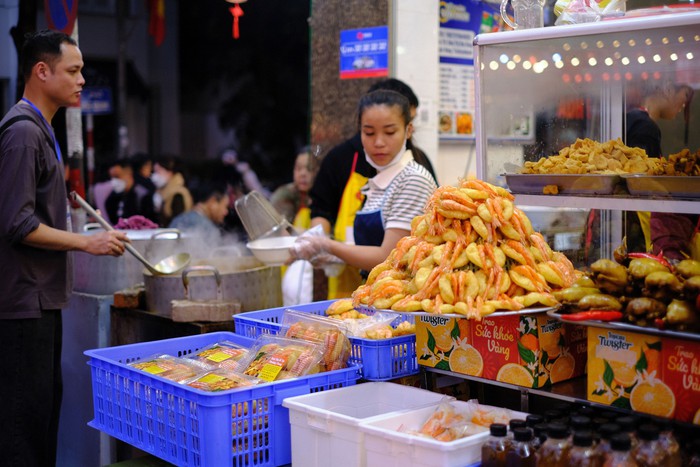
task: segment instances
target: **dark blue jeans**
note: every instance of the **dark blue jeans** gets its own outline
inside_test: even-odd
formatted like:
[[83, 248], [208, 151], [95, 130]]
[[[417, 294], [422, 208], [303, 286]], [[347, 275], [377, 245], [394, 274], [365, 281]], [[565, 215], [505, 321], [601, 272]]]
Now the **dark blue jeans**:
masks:
[[0, 467], [54, 467], [56, 462], [58, 424], [62, 392], [61, 365], [62, 325], [60, 310], [43, 311], [40, 319], [0, 320]]

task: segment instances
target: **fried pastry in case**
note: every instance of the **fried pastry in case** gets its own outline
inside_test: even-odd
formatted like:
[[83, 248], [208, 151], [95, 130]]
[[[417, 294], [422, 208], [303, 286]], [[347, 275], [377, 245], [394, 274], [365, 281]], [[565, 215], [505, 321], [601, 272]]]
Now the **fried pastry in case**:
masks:
[[238, 344], [228, 341], [222, 341], [210, 345], [197, 352], [187, 355], [186, 358], [198, 361], [217, 368], [226, 368], [232, 370], [237, 370], [239, 361], [248, 354], [248, 349]]
[[323, 358], [322, 345], [301, 339], [291, 339], [279, 336], [266, 334], [258, 337], [247, 356], [239, 364], [244, 374], [255, 377], [268, 382], [298, 377], [319, 372], [319, 364]]
[[282, 319], [282, 325], [286, 329], [285, 337], [293, 339], [302, 339], [322, 345], [323, 358], [320, 363], [320, 372], [346, 368], [352, 349], [351, 344], [347, 336], [348, 332], [346, 326], [338, 320], [322, 316], [290, 310], [285, 310]]
[[211, 366], [195, 361], [163, 354], [158, 354], [139, 361], [130, 363], [129, 366], [147, 373], [168, 379], [179, 383], [195, 376], [200, 373], [211, 369]]
[[211, 392], [215, 392], [228, 390], [255, 385], [261, 382], [259, 379], [229, 370], [225, 368], [218, 368], [197, 375], [194, 377], [183, 382], [185, 384], [196, 389]]

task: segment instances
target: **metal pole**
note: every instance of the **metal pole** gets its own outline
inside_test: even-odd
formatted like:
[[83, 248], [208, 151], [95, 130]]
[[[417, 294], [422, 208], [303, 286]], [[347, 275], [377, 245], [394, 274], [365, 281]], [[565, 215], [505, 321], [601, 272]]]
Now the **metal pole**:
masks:
[[117, 110], [118, 132], [118, 158], [125, 158], [128, 154], [128, 130], [126, 122], [127, 102], [126, 69], [126, 52], [127, 44], [126, 21], [127, 6], [128, 2], [122, 1], [117, 1], [117, 29], [118, 51], [117, 66], [118, 64], [118, 106]]

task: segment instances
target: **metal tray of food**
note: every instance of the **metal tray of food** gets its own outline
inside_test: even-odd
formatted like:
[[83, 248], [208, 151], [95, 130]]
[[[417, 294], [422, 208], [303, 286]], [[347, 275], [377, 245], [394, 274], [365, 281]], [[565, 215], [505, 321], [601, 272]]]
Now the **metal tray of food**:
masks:
[[641, 174], [624, 174], [622, 176], [626, 182], [628, 191], [632, 195], [636, 195], [679, 198], [700, 198], [700, 177], [692, 176], [653, 176]]
[[[448, 313], [440, 314], [421, 311], [412, 312], [406, 311], [399, 311], [388, 309], [379, 309], [365, 305], [361, 305], [355, 309], [361, 312], [364, 310], [371, 312], [386, 312], [404, 315], [427, 316], [438, 316], [448, 318], [466, 318], [465, 315], [454, 313]], [[481, 318], [490, 318], [515, 315], [527, 315], [547, 312], [554, 309], [551, 307], [535, 307], [531, 308], [526, 308], [519, 310], [504, 310], [485, 315]]]
[[544, 194], [545, 187], [549, 187], [556, 186], [559, 194], [570, 195], [605, 195], [614, 193], [617, 185], [621, 184], [621, 177], [617, 174], [513, 174], [505, 173], [504, 175], [508, 186], [511, 191], [516, 194]]
[[605, 328], [620, 331], [633, 332], [664, 337], [689, 340], [696, 341], [700, 341], [700, 334], [687, 332], [668, 330], [662, 330], [651, 327], [644, 327], [624, 322], [614, 321], [609, 322], [597, 320], [573, 321], [566, 320], [562, 318], [562, 314], [556, 309], [550, 309], [547, 313], [547, 315], [560, 321], [566, 323], [601, 328]]

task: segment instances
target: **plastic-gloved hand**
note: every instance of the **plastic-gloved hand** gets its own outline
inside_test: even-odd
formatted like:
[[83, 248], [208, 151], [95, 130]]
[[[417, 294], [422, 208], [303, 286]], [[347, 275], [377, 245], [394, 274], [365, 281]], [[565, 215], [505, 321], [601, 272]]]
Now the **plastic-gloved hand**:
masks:
[[309, 235], [302, 234], [290, 248], [290, 252], [293, 259], [301, 259], [313, 262], [314, 258], [324, 254], [329, 254], [328, 252], [330, 239], [325, 236]]

